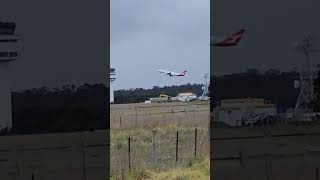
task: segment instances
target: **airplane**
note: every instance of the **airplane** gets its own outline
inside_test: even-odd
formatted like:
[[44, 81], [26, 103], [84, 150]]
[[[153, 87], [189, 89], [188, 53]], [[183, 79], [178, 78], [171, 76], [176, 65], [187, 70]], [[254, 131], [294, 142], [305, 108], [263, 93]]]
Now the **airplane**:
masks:
[[180, 73], [178, 73], [167, 70], [162, 69], [158, 69], [158, 72], [162, 73], [171, 77], [176, 76], [185, 76], [187, 71], [186, 70]]
[[240, 29], [240, 30], [235, 33], [234, 33], [229, 36], [221, 38], [216, 37], [212, 37], [210, 41], [210, 46], [226, 47], [233, 46], [237, 45], [240, 41], [244, 34], [246, 30], [244, 29]]

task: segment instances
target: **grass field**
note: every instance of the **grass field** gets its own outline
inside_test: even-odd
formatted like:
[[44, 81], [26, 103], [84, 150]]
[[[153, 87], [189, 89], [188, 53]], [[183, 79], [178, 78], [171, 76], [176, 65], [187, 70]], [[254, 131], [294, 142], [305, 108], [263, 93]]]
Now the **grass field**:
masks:
[[[209, 135], [208, 131], [209, 123], [209, 104], [201, 102], [192, 103], [172, 103], [111, 105], [111, 176], [112, 180], [123, 179], [174, 179], [178, 180], [197, 179], [209, 179]], [[299, 125], [289, 124], [266, 125], [261, 127], [251, 127], [229, 128], [212, 126], [211, 133], [211, 144], [213, 148], [211, 156], [213, 165], [211, 171], [216, 179], [257, 179], [278, 180], [289, 179], [293, 180], [312, 179], [320, 179], [320, 124], [316, 123]], [[130, 160], [131, 168], [129, 173], [128, 150], [128, 137], [131, 138]], [[176, 131], [179, 132], [178, 159], [176, 163]], [[197, 128], [197, 157], [194, 156], [195, 128]], [[152, 130], [156, 130], [155, 137], [156, 142], [153, 147]]]
[[313, 124], [296, 125], [288, 124], [266, 125], [262, 127], [221, 128], [212, 128], [211, 144], [214, 148], [211, 155], [213, 162], [212, 174], [216, 175], [212, 178], [221, 179], [266, 179], [279, 180], [288, 179], [292, 180], [319, 179], [320, 157], [320, 125], [315, 123]]
[[[209, 179], [209, 141], [208, 137], [209, 109], [209, 103], [196, 102], [192, 103], [173, 103], [143, 104], [111, 105], [111, 179], [179, 179], [183, 180], [192, 179]], [[129, 154], [128, 139], [130, 136], [130, 173], [129, 170]], [[178, 153], [176, 152], [177, 144], [177, 131], [178, 133]], [[197, 144], [195, 145], [195, 136], [197, 140]], [[196, 157], [195, 154], [195, 148], [196, 146]]]
[[19, 180], [23, 179], [46, 180], [53, 180], [57, 179], [61, 180], [82, 179], [105, 179], [109, 176], [106, 170], [109, 166], [106, 162], [108, 159], [108, 139], [105, 138], [109, 132], [105, 130], [89, 132], [57, 133], [45, 134], [23, 135], [0, 136], [0, 180]]
[[[170, 179], [177, 180], [195, 180], [193, 179], [200, 180], [208, 180], [210, 175], [209, 163], [209, 159], [198, 159], [200, 160], [195, 160], [187, 166], [185, 167], [178, 167], [164, 171], [154, 171], [146, 169], [136, 169], [133, 171], [124, 175], [124, 179], [133, 180], [140, 179], [161, 180], [166, 180]], [[110, 179], [113, 180], [119, 179], [117, 176], [114, 176]]]

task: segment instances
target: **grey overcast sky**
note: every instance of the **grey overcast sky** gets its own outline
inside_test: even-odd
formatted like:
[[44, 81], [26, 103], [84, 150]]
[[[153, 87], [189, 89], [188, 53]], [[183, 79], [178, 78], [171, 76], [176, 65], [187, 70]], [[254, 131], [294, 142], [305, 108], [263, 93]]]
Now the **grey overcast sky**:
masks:
[[[210, 71], [210, 48], [209, 44], [210, 30], [210, 11], [209, 0], [111, 0], [111, 21], [110, 25], [111, 35], [111, 57], [111, 67], [116, 68], [117, 74], [117, 79], [114, 83], [114, 89], [145, 88], [151, 88], [154, 86], [164, 86], [189, 83], [201, 83], [203, 80], [201, 75]], [[188, 71], [186, 77], [173, 78], [167, 77], [157, 72], [159, 68], [180, 72], [184, 70]]]
[[2, 0], [0, 10], [0, 21], [13, 21], [17, 23], [16, 33], [21, 36], [21, 40], [19, 44], [19, 59], [11, 63], [12, 74], [11, 75], [11, 82], [13, 90], [18, 90], [44, 86], [51, 87], [60, 87], [65, 84], [72, 84], [81, 85], [84, 83], [106, 83], [106, 72], [108, 56], [107, 50], [108, 46], [107, 36], [108, 32], [108, 11], [106, 1], [96, 0], [30, 0], [26, 1], [16, 0]]
[[[277, 68], [283, 71], [291, 70], [294, 66], [299, 66], [304, 57], [293, 49], [292, 44], [294, 41], [302, 39], [305, 34], [311, 34], [314, 38], [315, 47], [320, 48], [320, 26], [319, 22], [320, 12], [320, 1], [316, 0], [266, 0], [262, 1], [252, 0], [243, 0], [239, 1], [233, 0], [215, 0], [211, 2], [211, 18], [212, 23], [211, 30], [213, 34], [218, 35], [229, 33], [239, 28], [246, 28], [247, 32], [238, 46], [230, 48], [211, 48], [212, 60], [211, 67], [211, 74], [218, 75], [244, 71], [247, 68], [256, 68], [262, 71], [271, 68]], [[312, 59], [314, 64], [320, 63], [320, 54], [313, 54]]]

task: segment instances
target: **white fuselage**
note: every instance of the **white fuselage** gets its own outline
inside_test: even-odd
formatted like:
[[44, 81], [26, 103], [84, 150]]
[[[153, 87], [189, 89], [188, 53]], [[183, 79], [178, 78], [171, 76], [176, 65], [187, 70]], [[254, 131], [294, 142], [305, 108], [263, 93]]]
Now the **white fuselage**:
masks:
[[180, 72], [182, 73], [178, 73], [171, 71], [162, 69], [158, 69], [158, 72], [162, 73], [171, 77], [174, 76], [185, 76], [186, 72], [187, 71]]

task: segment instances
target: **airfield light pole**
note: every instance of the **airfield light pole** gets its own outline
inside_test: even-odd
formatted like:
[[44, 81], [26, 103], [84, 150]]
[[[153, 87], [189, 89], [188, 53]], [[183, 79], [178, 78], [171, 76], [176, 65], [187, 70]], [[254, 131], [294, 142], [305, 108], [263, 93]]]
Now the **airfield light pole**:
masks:
[[138, 117], [137, 111], [137, 107], [135, 105], [135, 126], [136, 128], [138, 123], [137, 120], [138, 122], [138, 118], [137, 115]]
[[300, 87], [300, 91], [296, 104], [295, 108], [295, 112], [304, 113], [312, 112], [312, 110], [310, 107], [310, 102], [313, 100], [314, 96], [314, 91], [313, 78], [314, 74], [312, 68], [311, 69], [310, 55], [311, 53], [320, 52], [320, 50], [318, 49], [313, 49], [312, 38], [308, 36], [301, 41], [294, 43], [294, 47], [299, 51], [305, 56], [305, 60], [302, 64], [300, 71], [300, 81], [299, 85]]

